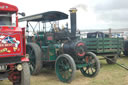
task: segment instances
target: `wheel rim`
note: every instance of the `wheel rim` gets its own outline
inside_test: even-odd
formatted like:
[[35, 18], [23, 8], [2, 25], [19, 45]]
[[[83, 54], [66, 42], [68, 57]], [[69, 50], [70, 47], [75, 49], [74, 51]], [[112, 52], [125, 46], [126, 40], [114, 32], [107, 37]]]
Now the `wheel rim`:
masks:
[[26, 48], [26, 53], [29, 54], [29, 58], [30, 62], [29, 63], [30, 73], [32, 74], [35, 68], [36, 63], [35, 58], [35, 53], [32, 47], [28, 46]]
[[62, 57], [58, 59], [56, 63], [56, 71], [57, 75], [61, 81], [66, 82], [67, 82], [71, 79], [73, 72], [73, 68], [72, 68], [70, 63], [66, 58]]
[[87, 66], [80, 69], [80, 70], [84, 76], [88, 77], [92, 77], [96, 75], [99, 68], [98, 65], [98, 63], [95, 57], [91, 55], [87, 55], [89, 56], [86, 56], [84, 60], [87, 65]]

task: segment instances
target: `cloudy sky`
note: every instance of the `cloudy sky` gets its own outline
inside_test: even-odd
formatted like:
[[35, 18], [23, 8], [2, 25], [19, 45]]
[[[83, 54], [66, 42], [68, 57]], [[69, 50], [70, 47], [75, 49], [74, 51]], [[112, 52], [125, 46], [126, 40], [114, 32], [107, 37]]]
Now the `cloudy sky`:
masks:
[[27, 16], [35, 14], [53, 10], [60, 11], [70, 14], [68, 10], [73, 7], [77, 7], [78, 10], [77, 15], [77, 28], [82, 29], [106, 29], [111, 28], [115, 29], [120, 28], [128, 28], [128, 23], [127, 25], [128, 19], [128, 0], [0, 0], [2, 2], [6, 2], [15, 5], [19, 8], [19, 12], [25, 12]]

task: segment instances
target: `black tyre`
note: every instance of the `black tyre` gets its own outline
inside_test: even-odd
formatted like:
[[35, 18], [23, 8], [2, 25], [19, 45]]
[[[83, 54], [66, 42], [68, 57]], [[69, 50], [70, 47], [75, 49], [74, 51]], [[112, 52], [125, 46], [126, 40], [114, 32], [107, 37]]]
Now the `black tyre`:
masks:
[[36, 75], [40, 73], [42, 67], [41, 54], [41, 50], [39, 46], [37, 44], [33, 43], [28, 43], [26, 46], [26, 53], [29, 54], [30, 66], [29, 64], [30, 68], [30, 71], [32, 75]]
[[76, 67], [75, 63], [73, 59], [70, 55], [66, 54], [63, 54], [57, 57], [59, 58], [56, 59], [55, 68], [56, 74], [60, 81], [64, 82], [69, 83], [73, 80], [75, 74], [76, 68]]
[[128, 56], [128, 40], [125, 40], [124, 43], [124, 49], [123, 54], [126, 56]]
[[86, 67], [82, 67], [80, 70], [82, 74], [86, 77], [95, 77], [99, 72], [100, 68], [100, 64], [99, 60], [94, 53], [90, 52], [87, 52], [85, 56], [85, 59], [83, 59], [87, 65]]
[[29, 64], [27, 63], [22, 63], [22, 67], [23, 67], [22, 71], [19, 73], [21, 74], [20, 77], [21, 77], [19, 82], [13, 83], [13, 85], [30, 85], [30, 73]]
[[108, 64], [115, 64], [117, 61], [117, 56], [107, 56], [108, 60], [107, 58], [106, 61]]
[[126, 51], [123, 51], [123, 54], [126, 56], [128, 56], [128, 50], [124, 50]]
[[22, 66], [23, 66], [23, 70], [21, 72], [21, 85], [30, 85], [30, 73], [29, 64], [27, 63], [23, 63]]

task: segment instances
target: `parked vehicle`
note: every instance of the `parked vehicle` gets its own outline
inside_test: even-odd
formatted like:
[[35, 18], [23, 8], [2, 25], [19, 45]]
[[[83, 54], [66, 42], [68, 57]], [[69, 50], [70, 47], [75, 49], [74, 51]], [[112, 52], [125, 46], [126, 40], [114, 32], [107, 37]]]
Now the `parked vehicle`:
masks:
[[[94, 53], [92, 52], [87, 52], [86, 49], [85, 43], [80, 40], [78, 36], [76, 36], [76, 9], [71, 9], [70, 12], [71, 26], [71, 30], [69, 30], [68, 25], [60, 27], [59, 24], [61, 20], [68, 19], [68, 15], [62, 12], [56, 11], [50, 11], [43, 13], [25, 17], [19, 19], [20, 23], [22, 21], [27, 21], [27, 28], [28, 28], [26, 32], [30, 33], [30, 31], [33, 31], [33, 35], [29, 36], [27, 36], [27, 47], [26, 51], [29, 55], [30, 63], [31, 64], [30, 66], [31, 74], [35, 75], [36, 74], [40, 73], [41, 68], [47, 67], [51, 67], [55, 68], [56, 74], [60, 81], [65, 82], [70, 82], [74, 79], [73, 78], [75, 75], [76, 70], [80, 70], [83, 75], [87, 77], [93, 77], [97, 75], [100, 69], [100, 64], [98, 59]], [[35, 27], [35, 28], [32, 26], [34, 25], [29, 22], [37, 22], [37, 24]], [[31, 26], [32, 29], [30, 29]], [[42, 23], [43, 25], [40, 24]]]
[[30, 85], [30, 74], [28, 62], [30, 60], [27, 58], [26, 51], [25, 34], [25, 28], [19, 28], [18, 25], [18, 8], [16, 6], [9, 4], [1, 2], [0, 3], [0, 80], [5, 80], [3, 79], [8, 78], [13, 84], [14, 85]]
[[[117, 59], [118, 56], [119, 58], [121, 51], [122, 53], [124, 49], [123, 42], [124, 44], [124, 39], [122, 38], [117, 38], [119, 37], [115, 38], [108, 37], [110, 36], [107, 34], [105, 34], [101, 32], [95, 32], [93, 33], [89, 33], [87, 34], [87, 38], [83, 38], [83, 40], [86, 44], [87, 48], [87, 50], [91, 51], [100, 56], [101, 56], [105, 57], [108, 64], [112, 64], [116, 63]], [[110, 59], [107, 59], [108, 58]]]

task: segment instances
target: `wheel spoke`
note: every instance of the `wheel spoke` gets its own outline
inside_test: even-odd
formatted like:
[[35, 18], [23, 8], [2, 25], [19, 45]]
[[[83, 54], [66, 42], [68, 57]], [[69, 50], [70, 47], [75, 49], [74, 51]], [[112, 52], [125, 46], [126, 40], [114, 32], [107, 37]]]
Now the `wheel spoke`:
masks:
[[88, 74], [89, 76], [90, 74], [89, 69], [87, 70]]
[[87, 67], [85, 71], [86, 73], [89, 68]]
[[93, 68], [92, 70], [92, 66], [91, 69], [92, 73], [94, 73]]

